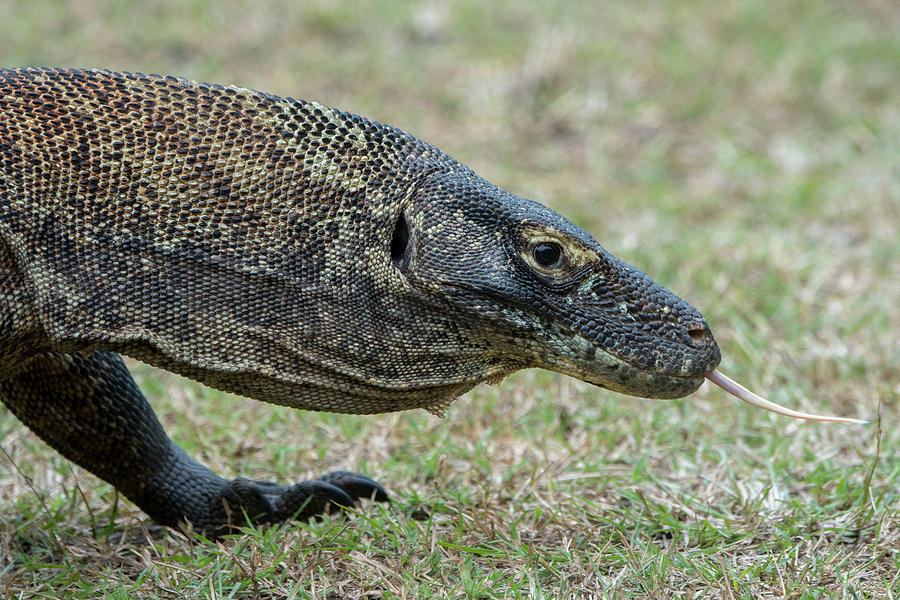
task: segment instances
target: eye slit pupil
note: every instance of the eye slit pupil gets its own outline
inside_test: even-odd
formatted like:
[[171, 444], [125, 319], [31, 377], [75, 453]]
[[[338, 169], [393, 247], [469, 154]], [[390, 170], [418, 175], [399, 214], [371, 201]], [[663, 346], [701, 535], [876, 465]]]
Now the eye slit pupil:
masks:
[[541, 243], [533, 248], [532, 255], [537, 264], [545, 268], [557, 267], [560, 261], [562, 252], [560, 246], [554, 243]]

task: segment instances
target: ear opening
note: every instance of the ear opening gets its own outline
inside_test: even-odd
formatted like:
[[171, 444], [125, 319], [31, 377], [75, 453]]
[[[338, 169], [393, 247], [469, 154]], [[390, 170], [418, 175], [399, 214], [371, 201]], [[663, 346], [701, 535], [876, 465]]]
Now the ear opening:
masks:
[[408, 224], [405, 217], [402, 213], [396, 222], [391, 242], [390, 251], [392, 264], [402, 272], [405, 272], [410, 263], [410, 233]]

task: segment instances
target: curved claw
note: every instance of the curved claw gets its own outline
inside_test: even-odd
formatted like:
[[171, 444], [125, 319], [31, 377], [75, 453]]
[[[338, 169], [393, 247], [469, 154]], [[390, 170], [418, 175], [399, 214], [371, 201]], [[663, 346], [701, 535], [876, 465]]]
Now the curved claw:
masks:
[[351, 472], [345, 471], [335, 471], [326, 474], [320, 477], [318, 481], [323, 481], [339, 488], [345, 492], [354, 499], [365, 498], [381, 502], [390, 502], [390, 499], [385, 489], [375, 481], [365, 476]]

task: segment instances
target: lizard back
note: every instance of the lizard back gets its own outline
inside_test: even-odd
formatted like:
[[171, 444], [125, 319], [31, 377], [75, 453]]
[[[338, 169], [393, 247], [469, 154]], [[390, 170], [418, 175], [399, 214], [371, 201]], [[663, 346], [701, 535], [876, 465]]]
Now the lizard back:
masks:
[[[27, 287], [40, 322], [56, 348], [108, 347], [228, 390], [300, 407], [351, 412], [379, 412], [445, 401], [471, 385], [460, 381], [458, 360], [450, 368], [437, 351], [415, 352], [430, 345], [406, 342], [402, 364], [383, 348], [400, 328], [406, 337], [437, 337], [439, 324], [422, 327], [392, 299], [404, 293], [401, 283], [376, 274], [390, 269], [390, 228], [416, 183], [423, 160], [437, 151], [396, 129], [315, 104], [238, 88], [201, 84], [175, 78], [100, 71], [19, 69], [0, 71], [0, 236]], [[485, 368], [478, 365], [461, 376], [468, 381], [483, 377]], [[365, 398], [354, 404], [354, 394], [365, 391]]]

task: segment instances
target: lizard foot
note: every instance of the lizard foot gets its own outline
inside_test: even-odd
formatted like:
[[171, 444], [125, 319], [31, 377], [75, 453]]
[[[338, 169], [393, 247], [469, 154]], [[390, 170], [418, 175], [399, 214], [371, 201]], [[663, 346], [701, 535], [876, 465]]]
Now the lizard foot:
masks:
[[290, 519], [308, 519], [329, 512], [333, 509], [350, 508], [355, 507], [355, 499], [369, 498], [382, 502], [390, 502], [389, 496], [382, 486], [368, 477], [347, 471], [333, 471], [313, 480], [303, 481], [291, 486], [285, 486], [270, 482], [238, 478], [225, 482], [219, 497], [222, 527], [212, 534], [216, 536], [232, 531], [236, 525], [246, 521], [244, 515], [253, 523], [269, 523], [280, 522]]

